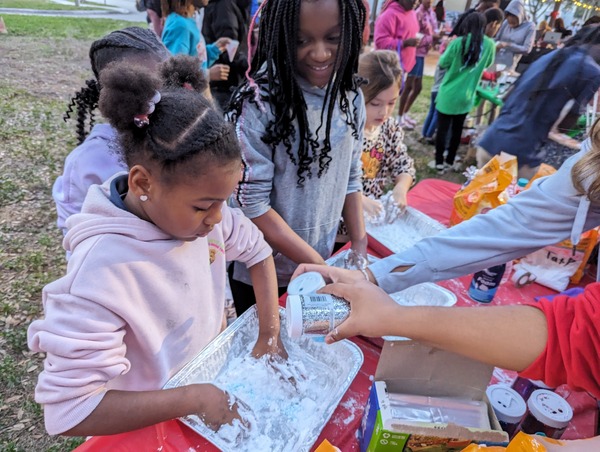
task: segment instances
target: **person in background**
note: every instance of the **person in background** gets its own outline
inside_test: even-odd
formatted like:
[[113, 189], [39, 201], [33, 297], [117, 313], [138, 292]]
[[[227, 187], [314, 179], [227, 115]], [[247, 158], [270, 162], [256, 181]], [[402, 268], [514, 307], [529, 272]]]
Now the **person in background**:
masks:
[[[358, 76], [368, 80], [368, 84], [361, 87], [365, 99], [366, 117], [361, 158], [363, 173], [362, 183], [363, 193], [362, 203], [366, 218], [377, 218], [381, 213], [382, 205], [378, 200], [391, 189], [395, 205], [401, 210], [407, 206], [407, 192], [414, 182], [416, 173], [413, 160], [408, 154], [404, 139], [404, 133], [397, 120], [392, 115], [398, 97], [402, 76], [397, 53], [389, 50], [376, 50], [362, 55], [359, 62]], [[347, 236], [346, 229], [342, 222], [337, 236]]]
[[[381, 12], [375, 21], [374, 40], [375, 49], [386, 49], [398, 52], [402, 70], [404, 74], [408, 74], [412, 71], [416, 64], [416, 49], [420, 41], [417, 37], [417, 33], [419, 33], [419, 23], [414, 8], [414, 0], [388, 0], [384, 5]], [[401, 105], [398, 112], [400, 124], [405, 128], [414, 130], [415, 122], [411, 120], [405, 121], [403, 105]]]
[[[248, 79], [233, 95], [229, 117], [236, 125], [236, 133], [241, 142], [244, 165], [243, 177], [230, 203], [241, 208], [261, 230], [274, 250], [280, 293], [284, 292], [297, 265], [302, 262], [324, 263], [333, 250], [340, 218], [344, 218], [356, 254], [366, 258], [367, 237], [364, 226], [361, 187], [361, 168], [362, 140], [365, 123], [365, 106], [356, 75], [361, 47], [365, 16], [362, 0], [269, 0], [262, 6], [259, 41], [251, 66]], [[246, 269], [234, 263], [230, 281], [238, 315], [253, 304], [252, 290]]]
[[416, 121], [408, 115], [409, 110], [420, 93], [422, 89], [422, 80], [425, 64], [425, 58], [429, 51], [433, 46], [435, 40], [439, 39], [439, 32], [438, 25], [435, 13], [431, 7], [431, 0], [423, 0], [417, 8], [415, 12], [419, 26], [420, 40], [416, 50], [416, 63], [406, 78], [405, 84], [400, 97], [399, 110], [400, 121], [409, 128], [416, 126]]
[[163, 25], [162, 12], [161, 0], [145, 0], [147, 16], [153, 31], [155, 32], [158, 37], [162, 36]]
[[[239, 260], [248, 266], [256, 292], [259, 329], [252, 356], [281, 360], [288, 358], [281, 343], [276, 281], [272, 252], [258, 229], [240, 211], [228, 207], [225, 203], [239, 180], [241, 163], [240, 148], [233, 129], [203, 95], [186, 88], [165, 86], [164, 80], [148, 69], [126, 60], [103, 69], [99, 108], [117, 132], [128, 170], [90, 188], [81, 213], [68, 219], [69, 230], [62, 244], [72, 253], [66, 275], [46, 286], [43, 291], [44, 318], [34, 321], [28, 328], [28, 345], [34, 352], [46, 354], [46, 362], [36, 387], [36, 401], [44, 406], [45, 422], [48, 433], [79, 436], [108, 435], [132, 430], [194, 413], [215, 429], [239, 417], [236, 400], [212, 384], [198, 383], [167, 390], [162, 386], [222, 331], [227, 260]], [[199, 71], [195, 64], [192, 74], [174, 74], [175, 79], [185, 79]]]
[[477, 12], [484, 13], [487, 9], [494, 8], [499, 8], [500, 6], [500, 0], [480, 0], [475, 9]]
[[183, 54], [199, 58], [201, 66], [210, 81], [227, 80], [229, 72], [229, 65], [215, 63], [231, 40], [226, 37], [221, 37], [213, 43], [207, 45], [197, 26], [194, 16], [197, 9], [204, 8], [209, 0], [167, 0], [163, 3], [166, 19], [162, 36], [163, 43], [173, 55]]
[[573, 34], [572, 30], [566, 29], [563, 18], [557, 18], [555, 21], [554, 27], [554, 31], [560, 33], [561, 33], [561, 39], [563, 39]]
[[456, 30], [457, 36], [448, 46], [438, 62], [440, 68], [447, 71], [440, 86], [436, 100], [436, 109], [438, 113], [438, 119], [435, 160], [429, 162], [428, 166], [437, 170], [440, 175], [451, 169], [458, 170], [458, 166], [454, 166], [456, 155], [460, 142], [464, 121], [467, 114], [473, 106], [476, 88], [485, 68], [489, 67], [494, 61], [494, 42], [485, 35], [486, 19], [483, 14], [471, 10], [465, 13]]
[[138, 27], [129, 27], [121, 30], [114, 31], [92, 43], [89, 53], [91, 67], [94, 77], [86, 82], [86, 86], [75, 94], [64, 117], [65, 122], [70, 118], [75, 106], [76, 112], [78, 146], [66, 158], [62, 174], [57, 178], [52, 187], [52, 194], [57, 210], [57, 226], [65, 235], [67, 231], [66, 220], [72, 215], [80, 212], [84, 200], [90, 186], [94, 184], [101, 184], [117, 172], [125, 170], [126, 167], [120, 156], [115, 129], [109, 124], [95, 124], [95, 114], [101, 90], [99, 80], [103, 71], [109, 64], [125, 60], [144, 65], [156, 71], [160, 63], [169, 58], [169, 52], [152, 31]]
[[202, 31], [207, 44], [215, 43], [222, 37], [237, 41], [239, 45], [231, 61], [227, 52], [222, 52], [215, 63], [229, 66], [229, 71], [226, 77], [211, 81], [211, 92], [215, 100], [224, 112], [227, 108], [233, 91], [244, 79], [245, 73], [248, 68], [248, 32], [250, 24], [250, 0], [210, 0], [206, 6], [205, 11]]
[[442, 25], [445, 21], [445, 11], [444, 4], [443, 0], [438, 0], [438, 1], [435, 6], [435, 9], [436, 19], [438, 23], [438, 27], [441, 28]]
[[505, 65], [508, 70], [514, 70], [522, 55], [528, 54], [532, 50], [535, 37], [535, 27], [533, 23], [527, 20], [527, 16], [524, 5], [521, 0], [512, 0], [505, 10], [505, 19], [496, 36], [496, 63]]
[[536, 43], [542, 41], [546, 32], [552, 31], [552, 29], [548, 24], [547, 20], [542, 20], [538, 25], [538, 27], [535, 34], [535, 41]]
[[504, 151], [517, 156], [519, 168], [519, 177], [531, 178], [545, 158], [544, 144], [548, 139], [548, 135], [553, 128], [557, 127], [571, 111], [575, 111], [578, 118], [580, 109], [588, 103], [600, 86], [600, 26], [593, 25], [584, 28], [567, 42], [566, 46], [541, 57], [533, 63], [529, 69], [522, 74], [516, 82], [511, 93], [507, 97], [498, 117], [490, 126], [477, 144], [477, 159], [478, 167], [482, 167], [494, 156]]

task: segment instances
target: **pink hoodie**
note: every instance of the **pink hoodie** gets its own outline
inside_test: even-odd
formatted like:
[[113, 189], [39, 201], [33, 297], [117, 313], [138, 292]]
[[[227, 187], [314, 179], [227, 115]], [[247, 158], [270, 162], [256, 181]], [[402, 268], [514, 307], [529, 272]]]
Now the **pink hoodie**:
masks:
[[110, 180], [101, 186], [95, 185], [90, 188], [81, 213], [72, 216], [67, 220], [68, 232], [62, 244], [72, 253], [65, 276], [45, 287], [43, 293], [44, 318], [33, 322], [28, 329], [28, 344], [32, 351], [46, 353], [44, 369], [40, 374], [35, 394], [36, 401], [44, 405], [46, 429], [51, 434], [59, 434], [77, 425], [95, 409], [109, 389], [145, 391], [159, 389], [220, 332], [224, 312], [226, 261], [240, 261], [251, 267], [273, 253], [260, 232], [239, 210], [222, 206], [222, 220], [207, 237], [190, 242], [175, 240], [154, 225], [114, 205], [109, 198]]
[[[376, 49], [389, 49], [397, 51], [399, 45], [402, 45], [402, 41], [411, 38], [415, 38], [419, 29], [419, 25], [416, 14], [414, 10], [406, 11], [395, 1], [391, 1], [388, 6], [384, 9], [376, 20], [374, 32], [374, 41]], [[416, 62], [416, 47], [402, 47], [400, 54], [401, 66], [406, 75], [412, 70]]]

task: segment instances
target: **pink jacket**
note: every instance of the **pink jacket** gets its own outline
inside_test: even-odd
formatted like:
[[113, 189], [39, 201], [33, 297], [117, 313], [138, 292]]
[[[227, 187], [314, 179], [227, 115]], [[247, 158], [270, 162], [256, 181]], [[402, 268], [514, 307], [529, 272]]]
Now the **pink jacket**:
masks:
[[[419, 25], [416, 14], [414, 10], [406, 11], [395, 1], [391, 1], [378, 17], [375, 24], [374, 35], [375, 49], [385, 49], [398, 50], [404, 40], [416, 37], [417, 32], [419, 32]], [[406, 73], [410, 72], [413, 68], [416, 62], [416, 47], [401, 47], [400, 57], [402, 69]]]
[[32, 351], [46, 353], [44, 370], [40, 373], [34, 399], [44, 407], [46, 429], [51, 434], [59, 434], [79, 424], [97, 407], [106, 392], [111, 389], [144, 391], [159, 389], [220, 332], [224, 313], [226, 261], [241, 261], [252, 267], [273, 253], [258, 228], [238, 210], [222, 206], [222, 220], [207, 237], [188, 242], [174, 239], [152, 224], [114, 205], [109, 199], [109, 180], [102, 186], [94, 185], [90, 188], [81, 212], [67, 219], [68, 231], [64, 240], [64, 247], [72, 253], [65, 276], [47, 285], [43, 291], [44, 318], [33, 322], [28, 329], [28, 345]]

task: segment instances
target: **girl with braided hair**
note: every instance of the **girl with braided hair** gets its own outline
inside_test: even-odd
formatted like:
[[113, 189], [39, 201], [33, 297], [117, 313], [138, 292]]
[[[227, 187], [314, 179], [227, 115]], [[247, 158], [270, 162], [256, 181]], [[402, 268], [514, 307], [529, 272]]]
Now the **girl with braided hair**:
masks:
[[116, 141], [116, 133], [113, 127], [108, 124], [95, 124], [95, 113], [100, 93], [99, 79], [102, 72], [109, 63], [122, 60], [134, 61], [154, 69], [163, 61], [169, 57], [169, 52], [161, 43], [158, 37], [150, 30], [137, 27], [130, 27], [114, 31], [92, 43], [89, 54], [94, 77], [86, 81], [86, 85], [75, 94], [64, 117], [65, 121], [75, 112], [77, 124], [78, 146], [66, 157], [63, 173], [54, 183], [52, 193], [56, 205], [58, 217], [57, 225], [66, 234], [66, 219], [71, 215], [79, 212], [88, 189], [93, 184], [100, 184], [117, 172], [126, 169], [124, 163], [120, 161]]
[[280, 341], [276, 278], [271, 249], [256, 226], [239, 211], [225, 205], [240, 177], [241, 157], [234, 130], [202, 95], [192, 90], [168, 87], [148, 69], [122, 62], [106, 67], [101, 75], [100, 110], [117, 131], [122, 154], [129, 170], [90, 188], [81, 213], [70, 217], [64, 245], [71, 253], [67, 275], [43, 288], [44, 319], [33, 321], [28, 332], [28, 344], [33, 351], [46, 353], [46, 363], [36, 386], [36, 401], [44, 405], [46, 427], [49, 433], [82, 436], [124, 432], [193, 413], [215, 428], [238, 417], [236, 400], [214, 385], [201, 383], [162, 391], [163, 385], [222, 331], [227, 261], [242, 261], [249, 269], [258, 302], [259, 333], [252, 354], [282, 361], [288, 357]]
[[[248, 72], [249, 78], [233, 95], [229, 116], [236, 125], [236, 133], [241, 142], [244, 173], [232, 200], [263, 232], [267, 241], [274, 249], [280, 291], [284, 292], [295, 267], [302, 262], [322, 263], [332, 252], [340, 217], [344, 217], [354, 251], [366, 255], [366, 238], [361, 201], [361, 169], [362, 133], [365, 122], [365, 106], [356, 76], [365, 16], [365, 10], [362, 0], [267, 0], [262, 3], [258, 43]], [[238, 315], [253, 303], [249, 277], [243, 266], [234, 265], [231, 284]]]
[[[490, 66], [494, 61], [495, 48], [494, 41], [485, 35], [485, 29], [487, 24], [486, 16], [473, 10], [464, 13], [459, 26], [455, 27], [457, 38], [450, 43], [441, 57], [438, 64], [439, 68], [446, 71], [435, 101], [438, 115], [438, 125], [435, 145], [436, 149], [435, 160], [430, 162], [429, 166], [437, 170], [440, 175], [451, 169], [460, 170], [455, 163], [455, 158], [460, 142], [464, 120], [474, 104], [476, 88], [481, 79], [484, 69]], [[447, 149], [447, 156], [443, 155]]]

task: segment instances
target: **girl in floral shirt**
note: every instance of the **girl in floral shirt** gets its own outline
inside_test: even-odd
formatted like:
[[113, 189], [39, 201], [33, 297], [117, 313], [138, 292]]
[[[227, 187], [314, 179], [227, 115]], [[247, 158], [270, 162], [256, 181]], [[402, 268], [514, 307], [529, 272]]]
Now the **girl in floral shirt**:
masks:
[[[406, 146], [403, 141], [404, 135], [402, 127], [391, 114], [397, 101], [401, 83], [402, 72], [396, 52], [387, 50], [377, 50], [361, 55], [358, 74], [369, 82], [361, 87], [365, 100], [367, 117], [363, 137], [363, 144], [361, 157], [363, 170], [363, 209], [367, 218], [378, 217], [382, 209], [382, 204], [377, 200], [390, 189], [396, 205], [402, 210], [407, 204], [407, 193], [416, 178], [413, 159], [408, 155]], [[342, 224], [339, 233], [340, 237], [346, 234]]]

